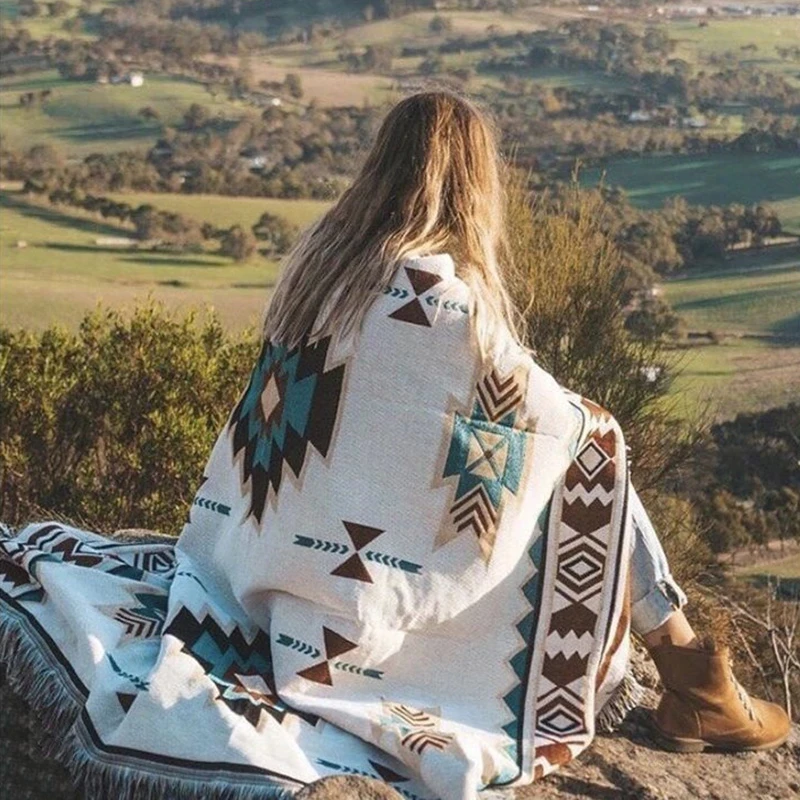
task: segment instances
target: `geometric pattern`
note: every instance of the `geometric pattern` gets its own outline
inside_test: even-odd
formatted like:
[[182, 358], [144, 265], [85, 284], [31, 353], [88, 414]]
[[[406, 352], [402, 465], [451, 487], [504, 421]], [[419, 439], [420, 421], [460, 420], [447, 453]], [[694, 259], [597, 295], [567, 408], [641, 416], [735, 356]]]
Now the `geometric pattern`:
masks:
[[612, 523], [618, 483], [617, 459], [620, 442], [617, 426], [610, 414], [595, 404], [582, 400], [582, 410], [590, 419], [590, 433], [566, 472], [558, 532], [553, 607], [547, 626], [540, 693], [536, 699], [535, 754], [535, 779], [567, 762], [588, 743], [592, 726], [585, 700], [587, 693], [584, 685], [588, 671], [588, 659], [597, 638], [606, 634], [600, 627], [600, 605], [609, 567], [609, 546], [615, 539]]
[[[372, 583], [373, 580], [360, 554], [367, 545], [385, 531], [376, 528], [347, 521], [342, 521], [354, 547], [355, 552], [330, 572], [331, 575]], [[295, 535], [295, 545], [321, 552], [347, 555], [352, 550], [348, 545], [301, 535]], [[422, 569], [421, 565], [410, 562], [373, 550], [367, 550], [363, 555], [367, 560], [393, 568], [416, 574]]]
[[118, 606], [101, 606], [97, 608], [124, 626], [124, 632], [119, 642], [121, 643], [136, 639], [142, 639], [161, 636], [167, 612], [167, 593], [146, 592], [131, 592], [136, 605], [132, 607]]
[[229, 632], [208, 612], [200, 620], [185, 607], [181, 607], [163, 633], [173, 636], [183, 643], [182, 649], [201, 665], [218, 690], [218, 699], [257, 728], [264, 723], [264, 713], [281, 724], [287, 714], [302, 718], [312, 726], [319, 720], [316, 716], [289, 709], [280, 699], [275, 688], [269, 637], [259, 628], [247, 635], [238, 625], [232, 625]]
[[[40, 601], [44, 600], [44, 592], [36, 576], [37, 564], [42, 561], [67, 563], [135, 580], [143, 580], [144, 570], [121, 557], [113, 554], [82, 540], [57, 523], [47, 523], [32, 527], [23, 541], [18, 535], [15, 540], [0, 540], [0, 581], [6, 584], [5, 591], [12, 597], [19, 600]], [[174, 566], [170, 559], [168, 564], [163, 565], [166, 572]]]
[[260, 522], [267, 502], [275, 505], [286, 466], [299, 484], [310, 444], [324, 459], [328, 453], [336, 423], [345, 370], [344, 363], [326, 371], [325, 367], [331, 336], [310, 343], [305, 339], [292, 349], [265, 341], [246, 390], [233, 412], [229, 425], [233, 432], [233, 456], [242, 455], [242, 483], [248, 486], [250, 497], [250, 513]]
[[[410, 301], [391, 313], [389, 317], [393, 319], [424, 327], [430, 327], [431, 323], [419, 297], [444, 279], [440, 275], [419, 269], [404, 267], [404, 271], [413, 291], [414, 295]], [[410, 293], [405, 289], [390, 288], [389, 292], [396, 297], [405, 298]]]
[[478, 382], [470, 416], [455, 411], [443, 478], [456, 480], [455, 496], [448, 515], [448, 522], [440, 531], [434, 544], [437, 549], [467, 531], [476, 536], [483, 559], [488, 563], [494, 547], [497, 520], [507, 494], [517, 494], [523, 475], [527, 434], [517, 417], [524, 402], [527, 378], [524, 370], [518, 369], [506, 376], [501, 376], [493, 368]]
[[405, 704], [383, 701], [380, 713], [373, 723], [372, 737], [374, 741], [381, 741], [381, 736], [387, 733], [393, 734], [399, 741], [400, 745], [416, 757], [421, 757], [427, 749], [445, 750], [454, 738], [453, 734], [444, 733], [440, 730], [441, 718], [441, 708], [417, 708]]
[[[322, 629], [325, 654], [325, 659], [297, 672], [298, 676], [315, 683], [331, 686], [334, 684], [330, 667], [351, 674], [382, 680], [383, 672], [375, 669], [359, 667], [353, 664], [338, 660], [338, 656], [356, 649], [359, 645], [349, 640], [324, 625]], [[283, 633], [278, 633], [277, 644], [284, 646], [316, 659], [321, 655], [319, 648]]]
[[522, 647], [508, 660], [515, 676], [514, 684], [504, 696], [503, 700], [513, 714], [513, 719], [503, 727], [504, 732], [513, 740], [514, 753], [518, 754], [522, 744], [522, 733], [521, 718], [525, 702], [527, 682], [535, 639], [537, 611], [540, 603], [541, 581], [550, 511], [550, 503], [543, 510], [537, 523], [534, 539], [528, 553], [532, 568], [530, 576], [521, 588], [529, 608], [515, 626], [523, 642]]
[[197, 495], [194, 499], [192, 505], [198, 507], [207, 509], [225, 516], [229, 516], [231, 510], [229, 506], [220, 503]]

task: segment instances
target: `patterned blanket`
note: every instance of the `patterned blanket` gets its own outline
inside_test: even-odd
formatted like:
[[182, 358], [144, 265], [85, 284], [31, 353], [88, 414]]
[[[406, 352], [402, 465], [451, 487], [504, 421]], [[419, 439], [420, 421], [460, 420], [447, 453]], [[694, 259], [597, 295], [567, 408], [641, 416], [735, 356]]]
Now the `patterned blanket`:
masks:
[[321, 776], [340, 773], [378, 777], [410, 800], [457, 800], [540, 778], [576, 756], [592, 741], [598, 714], [623, 682], [627, 663], [628, 478], [623, 438], [613, 418], [600, 407], [565, 391], [510, 340], [479, 358], [471, 334], [468, 293], [447, 255], [405, 261], [371, 309], [360, 333], [346, 340], [316, 339], [290, 349], [266, 341], [247, 386], [214, 448], [178, 543], [135, 544], [115, 541], [59, 523], [41, 523], [0, 537], [0, 653], [10, 681], [37, 710], [58, 754], [98, 797], [285, 798]]

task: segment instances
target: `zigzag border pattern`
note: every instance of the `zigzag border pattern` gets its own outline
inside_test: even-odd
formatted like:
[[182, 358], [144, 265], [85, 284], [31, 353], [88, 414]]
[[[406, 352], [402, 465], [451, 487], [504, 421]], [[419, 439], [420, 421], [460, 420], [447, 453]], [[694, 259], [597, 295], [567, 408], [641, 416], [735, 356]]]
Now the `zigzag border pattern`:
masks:
[[533, 767], [534, 779], [538, 779], [569, 761], [591, 742], [594, 727], [586, 703], [585, 682], [588, 676], [590, 655], [605, 632], [607, 621], [600, 613], [601, 594], [608, 581], [609, 558], [620, 533], [612, 525], [619, 496], [617, 488], [624, 456], [620, 451], [622, 443], [616, 422], [607, 411], [581, 398], [579, 409], [585, 418], [586, 432], [583, 444], [566, 472], [560, 517], [551, 530], [557, 536], [553, 602], [548, 619], [538, 626], [546, 633], [538, 696], [535, 701], [535, 715]]

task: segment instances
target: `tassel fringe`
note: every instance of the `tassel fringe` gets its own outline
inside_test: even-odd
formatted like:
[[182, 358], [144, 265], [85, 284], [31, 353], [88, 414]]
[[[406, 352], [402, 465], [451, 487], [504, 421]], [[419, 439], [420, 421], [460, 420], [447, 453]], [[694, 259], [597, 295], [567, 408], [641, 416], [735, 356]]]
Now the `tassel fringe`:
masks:
[[41, 736], [42, 756], [59, 761], [68, 771], [86, 798], [112, 797], [118, 800], [192, 800], [290, 800], [300, 790], [264, 785], [242, 784], [233, 776], [206, 778], [199, 771], [196, 779], [165, 775], [119, 764], [111, 757], [98, 753], [79, 720], [83, 705], [82, 697], [70, 690], [63, 677], [47, 660], [23, 621], [10, 614], [4, 606], [0, 615], [0, 661], [6, 670], [6, 681], [13, 692], [23, 697], [29, 704]]
[[614, 733], [624, 721], [630, 711], [642, 703], [645, 695], [645, 689], [638, 682], [629, 671], [628, 671], [609, 699], [605, 704], [596, 718], [596, 731], [602, 733]]

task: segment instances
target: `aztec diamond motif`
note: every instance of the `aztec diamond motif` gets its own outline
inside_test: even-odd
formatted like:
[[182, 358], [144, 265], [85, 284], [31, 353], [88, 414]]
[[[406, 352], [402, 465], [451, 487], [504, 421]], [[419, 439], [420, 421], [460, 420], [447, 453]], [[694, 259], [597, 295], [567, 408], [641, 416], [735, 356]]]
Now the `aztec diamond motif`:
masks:
[[476, 396], [470, 417], [455, 411], [449, 448], [443, 474], [443, 479], [456, 479], [455, 497], [449, 513], [449, 524], [440, 531], [435, 544], [436, 549], [468, 531], [476, 536], [484, 561], [489, 562], [494, 545], [497, 520], [506, 495], [518, 493], [524, 468], [526, 431], [519, 427], [518, 415], [524, 400], [525, 374], [520, 369], [503, 378], [493, 370], [476, 385]]
[[[388, 316], [393, 319], [424, 327], [430, 327], [431, 323], [420, 298], [426, 292], [444, 279], [440, 275], [419, 269], [404, 267], [404, 271], [414, 293], [414, 297]], [[392, 289], [391, 292], [397, 296], [404, 298], [409, 293], [404, 289]]]
[[[298, 671], [297, 675], [315, 683], [332, 686], [333, 682], [331, 668], [349, 673], [380, 680], [384, 672], [375, 669], [359, 667], [353, 664], [339, 660], [338, 657], [357, 648], [358, 644], [354, 643], [324, 625], [322, 629], [325, 653], [325, 660]], [[320, 650], [312, 645], [283, 633], [278, 633], [278, 644], [317, 659], [321, 654]]]
[[275, 686], [269, 637], [259, 629], [248, 637], [237, 625], [228, 634], [209, 612], [199, 620], [184, 606], [178, 612], [165, 630], [165, 635], [172, 635], [183, 643], [183, 651], [194, 658], [204, 669], [217, 688], [219, 694], [217, 699], [225, 703], [231, 710], [247, 719], [255, 727], [261, 726], [263, 712], [281, 724], [288, 713], [294, 715], [314, 726], [318, 720], [316, 716], [291, 709], [280, 700]]
[[[360, 553], [372, 541], [385, 532], [384, 530], [352, 522], [342, 521], [351, 540], [355, 552], [347, 557], [344, 561], [331, 571], [330, 575], [371, 583], [373, 580]], [[299, 535], [295, 535], [295, 545], [326, 553], [339, 554], [347, 554], [351, 552], [350, 546], [332, 541]], [[422, 569], [421, 565], [370, 549], [364, 552], [364, 558], [369, 561], [393, 568], [416, 574]]]
[[241, 454], [244, 484], [248, 485], [251, 499], [250, 512], [260, 523], [267, 502], [276, 503], [286, 465], [299, 483], [306, 460], [309, 444], [325, 459], [330, 447], [336, 422], [345, 370], [344, 363], [326, 371], [325, 366], [331, 337], [310, 344], [306, 341], [291, 349], [265, 342], [245, 393], [235, 409], [229, 424], [233, 432], [233, 456]]

